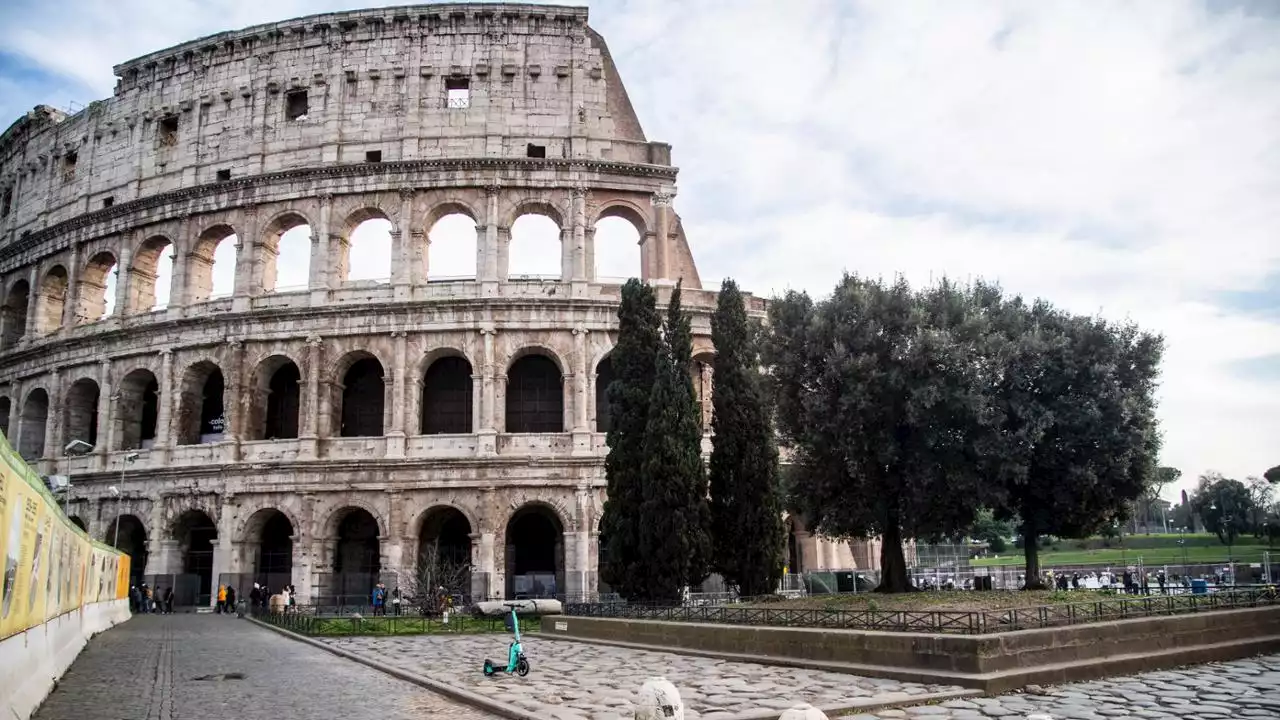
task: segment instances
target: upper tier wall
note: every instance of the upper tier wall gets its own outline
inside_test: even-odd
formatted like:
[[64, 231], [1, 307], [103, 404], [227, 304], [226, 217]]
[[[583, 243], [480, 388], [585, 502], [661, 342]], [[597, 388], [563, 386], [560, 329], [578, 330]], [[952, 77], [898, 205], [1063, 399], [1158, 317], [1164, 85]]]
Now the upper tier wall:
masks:
[[[41, 105], [0, 135], [0, 244], [93, 210], [181, 188], [276, 171], [338, 163], [472, 157], [527, 157], [536, 145], [549, 158], [602, 159], [632, 163], [670, 165], [670, 146], [647, 142], [602, 38], [588, 27], [585, 7], [472, 4], [414, 6], [316, 15], [203, 38], [120, 64], [115, 97], [94, 103], [73, 117]], [[466, 85], [466, 100], [449, 93]]]

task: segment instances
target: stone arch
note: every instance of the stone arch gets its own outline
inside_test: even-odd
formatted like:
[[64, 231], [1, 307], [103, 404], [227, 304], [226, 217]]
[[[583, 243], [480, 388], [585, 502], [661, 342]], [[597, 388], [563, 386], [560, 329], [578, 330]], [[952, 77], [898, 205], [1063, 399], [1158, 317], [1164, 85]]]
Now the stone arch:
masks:
[[525, 198], [514, 203], [511, 210], [505, 220], [505, 225], [510, 228], [520, 217], [528, 215], [539, 215], [547, 218], [561, 228], [565, 226], [565, 218], [561, 208], [551, 201], [538, 198]]
[[172, 284], [178, 252], [177, 246], [168, 236], [157, 234], [149, 237], [140, 244], [134, 254], [128, 280], [126, 313], [145, 313], [164, 308], [172, 303]]
[[102, 536], [103, 542], [130, 556], [130, 580], [132, 586], [142, 584], [149, 555], [148, 548], [148, 529], [140, 517], [131, 513], [122, 513], [110, 518], [105, 526]]
[[[177, 541], [183, 575], [194, 576], [195, 597], [191, 604], [205, 605], [210, 604], [214, 588], [213, 567], [213, 556], [218, 538], [217, 526], [214, 516], [205, 510], [193, 507], [183, 511], [175, 517], [169, 528], [169, 539]], [[188, 604], [184, 598], [176, 598], [178, 604]]]
[[340, 604], [366, 604], [373, 585], [379, 580], [382, 571], [381, 554], [381, 541], [386, 532], [380, 517], [375, 512], [359, 503], [346, 503], [332, 514], [325, 525], [333, 529], [328, 535], [330, 539], [332, 576], [329, 586], [329, 594], [335, 597]]
[[228, 429], [227, 424], [226, 381], [220, 366], [211, 359], [203, 359], [190, 364], [183, 373], [180, 386], [177, 421], [177, 445], [201, 444], [220, 442]]
[[423, 252], [427, 281], [446, 281], [478, 278], [479, 268], [479, 214], [463, 201], [449, 200], [433, 206], [426, 215], [425, 234], [427, 244]]
[[[306, 288], [309, 282], [312, 238], [315, 226], [307, 216], [300, 211], [289, 209], [280, 212], [271, 217], [264, 227], [258, 249], [259, 281], [262, 292], [266, 293], [301, 290]], [[283, 274], [285, 282], [280, 282]], [[281, 274], [282, 266], [286, 272]]]
[[596, 217], [590, 227], [586, 250], [588, 267], [594, 279], [601, 282], [624, 282], [627, 278], [641, 278], [643, 269], [643, 245], [649, 231], [645, 215], [625, 200], [616, 200], [607, 205]]
[[14, 348], [25, 334], [31, 289], [30, 284], [26, 279], [19, 279], [10, 286], [5, 298], [5, 303], [0, 312], [0, 325], [2, 329], [0, 336], [0, 349]]
[[563, 592], [565, 585], [565, 537], [569, 527], [553, 504], [543, 501], [528, 501], [513, 509], [503, 526], [505, 583], [506, 598], [537, 597], [553, 597]]
[[35, 332], [37, 336], [49, 334], [58, 330], [61, 326], [67, 295], [69, 280], [68, 272], [62, 264], [55, 264], [46, 271], [41, 282], [36, 308]]
[[608, 398], [608, 386], [616, 376], [613, 368], [611, 354], [606, 354], [594, 364], [594, 428], [596, 432], [607, 433], [611, 429], [613, 415]]
[[379, 357], [369, 350], [360, 349], [347, 352], [336, 363], [333, 375], [331, 403], [333, 428], [337, 430], [336, 435], [342, 437], [367, 437], [384, 435], [386, 424], [388, 383], [386, 377], [385, 366]]
[[712, 393], [714, 378], [714, 351], [708, 348], [695, 349], [690, 362], [690, 373], [696, 398], [700, 408], [700, 422], [704, 433], [710, 433], [712, 425], [713, 405]]
[[257, 361], [251, 376], [248, 417], [245, 426], [246, 440], [257, 440], [295, 438], [299, 436], [302, 401], [301, 385], [303, 378], [300, 364], [284, 353], [274, 353]]
[[[343, 225], [344, 229], [333, 257], [333, 267], [339, 282], [374, 281], [380, 283], [389, 282], [392, 272], [391, 266], [394, 249], [393, 233], [396, 229], [391, 214], [381, 208], [372, 205], [359, 207], [347, 215]], [[362, 246], [353, 254], [351, 248], [355, 244]], [[353, 256], [360, 258], [358, 262], [353, 262]]]
[[564, 366], [554, 354], [542, 348], [526, 347], [517, 352], [507, 367], [505, 401], [505, 433], [554, 433], [565, 432]]
[[379, 536], [385, 537], [389, 534], [384, 515], [374, 504], [363, 498], [334, 497], [329, 502], [331, 509], [321, 516], [325, 518], [320, 527], [322, 534], [319, 539], [332, 540], [336, 538], [339, 525], [346, 513], [356, 510], [363, 510], [373, 517], [377, 524]]
[[467, 434], [474, 431], [473, 405], [474, 397], [473, 366], [463, 353], [450, 348], [442, 348], [429, 354], [423, 364], [425, 368], [420, 376], [421, 380], [419, 423], [419, 432], [424, 435], [445, 434]]
[[503, 277], [510, 279], [565, 279], [564, 233], [565, 229], [564, 215], [553, 203], [536, 199], [526, 199], [516, 204], [506, 224], [508, 238], [505, 244], [504, 260], [499, 267]]
[[74, 323], [79, 324], [96, 322], [116, 312], [115, 295], [112, 280], [114, 275], [118, 283], [118, 261], [115, 255], [107, 250], [101, 250], [92, 256], [80, 272], [77, 295], [77, 306]]
[[97, 447], [98, 408], [100, 397], [100, 387], [94, 379], [82, 377], [71, 383], [64, 396], [63, 407], [63, 440], [68, 443], [74, 440], [80, 440]]
[[157, 437], [160, 387], [155, 375], [149, 368], [134, 368], [122, 376], [118, 390], [119, 396], [114, 422], [114, 448], [121, 450], [150, 448]]
[[50, 400], [47, 390], [42, 387], [35, 387], [28, 390], [23, 402], [20, 420], [18, 445], [17, 449], [21, 457], [29, 462], [40, 459], [46, 453], [45, 440], [50, 408]]
[[614, 217], [624, 219], [635, 227], [641, 238], [651, 231], [650, 227], [649, 218], [645, 210], [637, 204], [627, 199], [620, 198], [607, 201], [600, 206], [591, 221], [590, 226], [594, 228], [601, 220]]
[[0, 395], [0, 432], [7, 438], [12, 439], [11, 428], [13, 407], [11, 398], [7, 395]]
[[200, 234], [187, 260], [187, 299], [189, 303], [198, 303], [231, 295], [235, 290], [235, 268], [241, 243], [235, 229], [227, 223], [217, 223]]
[[245, 519], [241, 533], [237, 535], [244, 554], [242, 565], [251, 568], [250, 574], [254, 581], [274, 591], [293, 583], [293, 551], [294, 539], [299, 533], [299, 524], [283, 507], [260, 507]]
[[434, 503], [417, 515], [414, 524], [414, 537], [418, 539], [415, 565], [421, 564], [430, 544], [435, 546], [439, 560], [452, 564], [471, 566], [471, 535], [478, 532], [478, 527], [474, 519], [462, 508], [446, 503]]

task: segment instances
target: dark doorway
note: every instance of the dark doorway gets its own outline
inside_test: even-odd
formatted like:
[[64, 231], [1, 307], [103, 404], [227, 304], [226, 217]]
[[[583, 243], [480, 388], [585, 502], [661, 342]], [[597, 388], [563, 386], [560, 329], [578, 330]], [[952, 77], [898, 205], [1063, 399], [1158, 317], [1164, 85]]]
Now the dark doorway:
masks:
[[194, 576], [198, 579], [196, 604], [202, 607], [210, 604], [212, 588], [213, 553], [217, 538], [217, 529], [212, 519], [201, 510], [188, 510], [180, 516], [175, 526], [173, 539], [178, 542], [182, 557], [183, 574]]
[[266, 406], [264, 439], [297, 438], [299, 430], [300, 394], [300, 371], [297, 365], [292, 362], [287, 362], [273, 372], [270, 379]]
[[607, 433], [611, 428], [611, 407], [608, 397], [608, 388], [615, 378], [610, 357], [606, 356], [597, 366], [597, 370], [595, 390], [596, 416], [596, 432]]
[[558, 433], [564, 431], [564, 401], [560, 370], [553, 360], [543, 355], [527, 355], [517, 360], [508, 371], [505, 424], [507, 433]]
[[333, 567], [334, 576], [333, 591], [339, 604], [368, 604], [373, 586], [378, 582], [381, 570], [380, 555], [379, 528], [374, 516], [362, 509], [350, 509], [340, 522], [338, 528]]
[[452, 356], [438, 359], [431, 364], [425, 373], [422, 390], [422, 403], [420, 424], [423, 435], [444, 434], [465, 434], [473, 432], [472, 418], [473, 396], [472, 366], [465, 358]]
[[158, 412], [158, 382], [153, 374], [146, 370], [135, 370], [124, 377], [120, 385], [119, 412], [120, 442], [119, 449], [124, 450], [150, 448], [153, 444], [156, 436]]
[[98, 383], [88, 378], [77, 380], [68, 390], [64, 410], [64, 440], [68, 442], [75, 440], [81, 440], [95, 446], [97, 442], [98, 408], [100, 393]]
[[384, 371], [379, 361], [371, 356], [355, 361], [343, 377], [340, 436], [348, 437], [380, 436], [384, 434], [383, 429], [385, 401]]
[[564, 564], [563, 527], [553, 511], [540, 505], [527, 505], [516, 512], [508, 523], [506, 533], [506, 574], [507, 580], [506, 597], [511, 598], [537, 598], [554, 597], [563, 586]]
[[274, 592], [293, 582], [292, 573], [293, 527], [287, 516], [278, 511], [270, 510], [269, 515], [262, 527], [257, 553], [255, 582], [261, 583]]
[[3, 329], [0, 339], [0, 349], [9, 349], [15, 346], [25, 334], [30, 295], [30, 286], [26, 280], [18, 280], [10, 290], [0, 316], [0, 325]]
[[130, 556], [130, 585], [138, 585], [143, 582], [148, 556], [146, 531], [141, 521], [135, 515], [120, 515], [117, 523], [114, 517], [105, 530], [104, 537], [105, 542]]

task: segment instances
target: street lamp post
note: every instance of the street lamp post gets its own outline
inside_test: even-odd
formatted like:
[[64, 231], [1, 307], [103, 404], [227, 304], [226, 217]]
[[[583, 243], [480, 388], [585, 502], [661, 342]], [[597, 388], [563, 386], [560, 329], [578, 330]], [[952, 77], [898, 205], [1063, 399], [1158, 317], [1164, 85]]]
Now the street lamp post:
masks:
[[[117, 486], [112, 486], [107, 489], [113, 496], [117, 498], [117, 513], [114, 524], [113, 537], [113, 546], [120, 550], [118, 533], [121, 515], [122, 495]], [[120, 475], [120, 484], [123, 485], [127, 466], [137, 460], [139, 456], [137, 452], [129, 452], [123, 458]]]

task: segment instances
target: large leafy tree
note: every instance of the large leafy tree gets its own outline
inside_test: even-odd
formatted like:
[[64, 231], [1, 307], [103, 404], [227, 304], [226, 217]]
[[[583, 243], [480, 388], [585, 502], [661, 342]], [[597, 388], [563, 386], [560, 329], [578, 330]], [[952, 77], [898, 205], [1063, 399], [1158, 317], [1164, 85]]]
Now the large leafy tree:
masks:
[[1264, 474], [1265, 479], [1273, 484], [1280, 484], [1280, 464], [1267, 470]]
[[1253, 500], [1246, 485], [1240, 481], [1224, 477], [1217, 473], [1207, 473], [1200, 478], [1199, 487], [1191, 499], [1192, 506], [1201, 519], [1208, 531], [1215, 534], [1224, 545], [1233, 545], [1238, 537], [1249, 529]]
[[742, 294], [734, 281], [726, 278], [722, 284], [716, 311], [712, 318], [712, 338], [716, 351], [712, 397], [714, 445], [710, 460], [709, 477], [713, 568], [744, 597], [774, 592], [782, 575], [785, 540], [777, 447], [767, 403], [761, 384], [757, 337], [747, 315]]
[[1046, 535], [1073, 537], [1091, 533], [1123, 517], [1129, 505], [1149, 487], [1155, 474], [1159, 442], [1154, 393], [1163, 339], [1141, 332], [1131, 325], [1113, 326], [1099, 319], [1073, 316], [1039, 301], [1028, 307], [1020, 298], [998, 299], [989, 291], [985, 305], [995, 331], [990, 349], [999, 369], [992, 392], [1000, 415], [1000, 449], [987, 457], [986, 472], [1000, 488], [999, 517], [1020, 517], [1028, 588], [1040, 588], [1039, 539]]
[[830, 298], [816, 304], [805, 294], [791, 292], [771, 305], [765, 360], [770, 369], [781, 435], [794, 451], [797, 471], [790, 500], [819, 532], [831, 536], [881, 536], [881, 592], [899, 592], [911, 589], [901, 542], [906, 537], [952, 535], [967, 529], [984, 497], [978, 462], [992, 434], [984, 388], [990, 368], [982, 349], [983, 319], [969, 296], [947, 282], [917, 294], [902, 278], [891, 284], [845, 275]]
[[692, 336], [690, 318], [682, 309], [680, 288], [678, 284], [671, 297], [661, 343], [657, 345], [655, 378], [649, 400], [648, 417], [644, 437], [642, 502], [639, 515], [639, 551], [645, 585], [640, 596], [650, 600], [676, 601], [685, 587], [700, 583], [707, 575], [710, 560], [709, 515], [706, 474], [701, 455], [700, 415], [689, 370], [692, 353]]
[[645, 429], [649, 419], [650, 396], [654, 388], [661, 318], [656, 306], [656, 297], [652, 287], [632, 278], [622, 287], [618, 339], [610, 358], [614, 372], [614, 380], [606, 390], [612, 421], [607, 437], [609, 451], [605, 461], [608, 493], [601, 519], [602, 579], [625, 598], [641, 598], [645, 592], [640, 543], [641, 510], [644, 486]]

